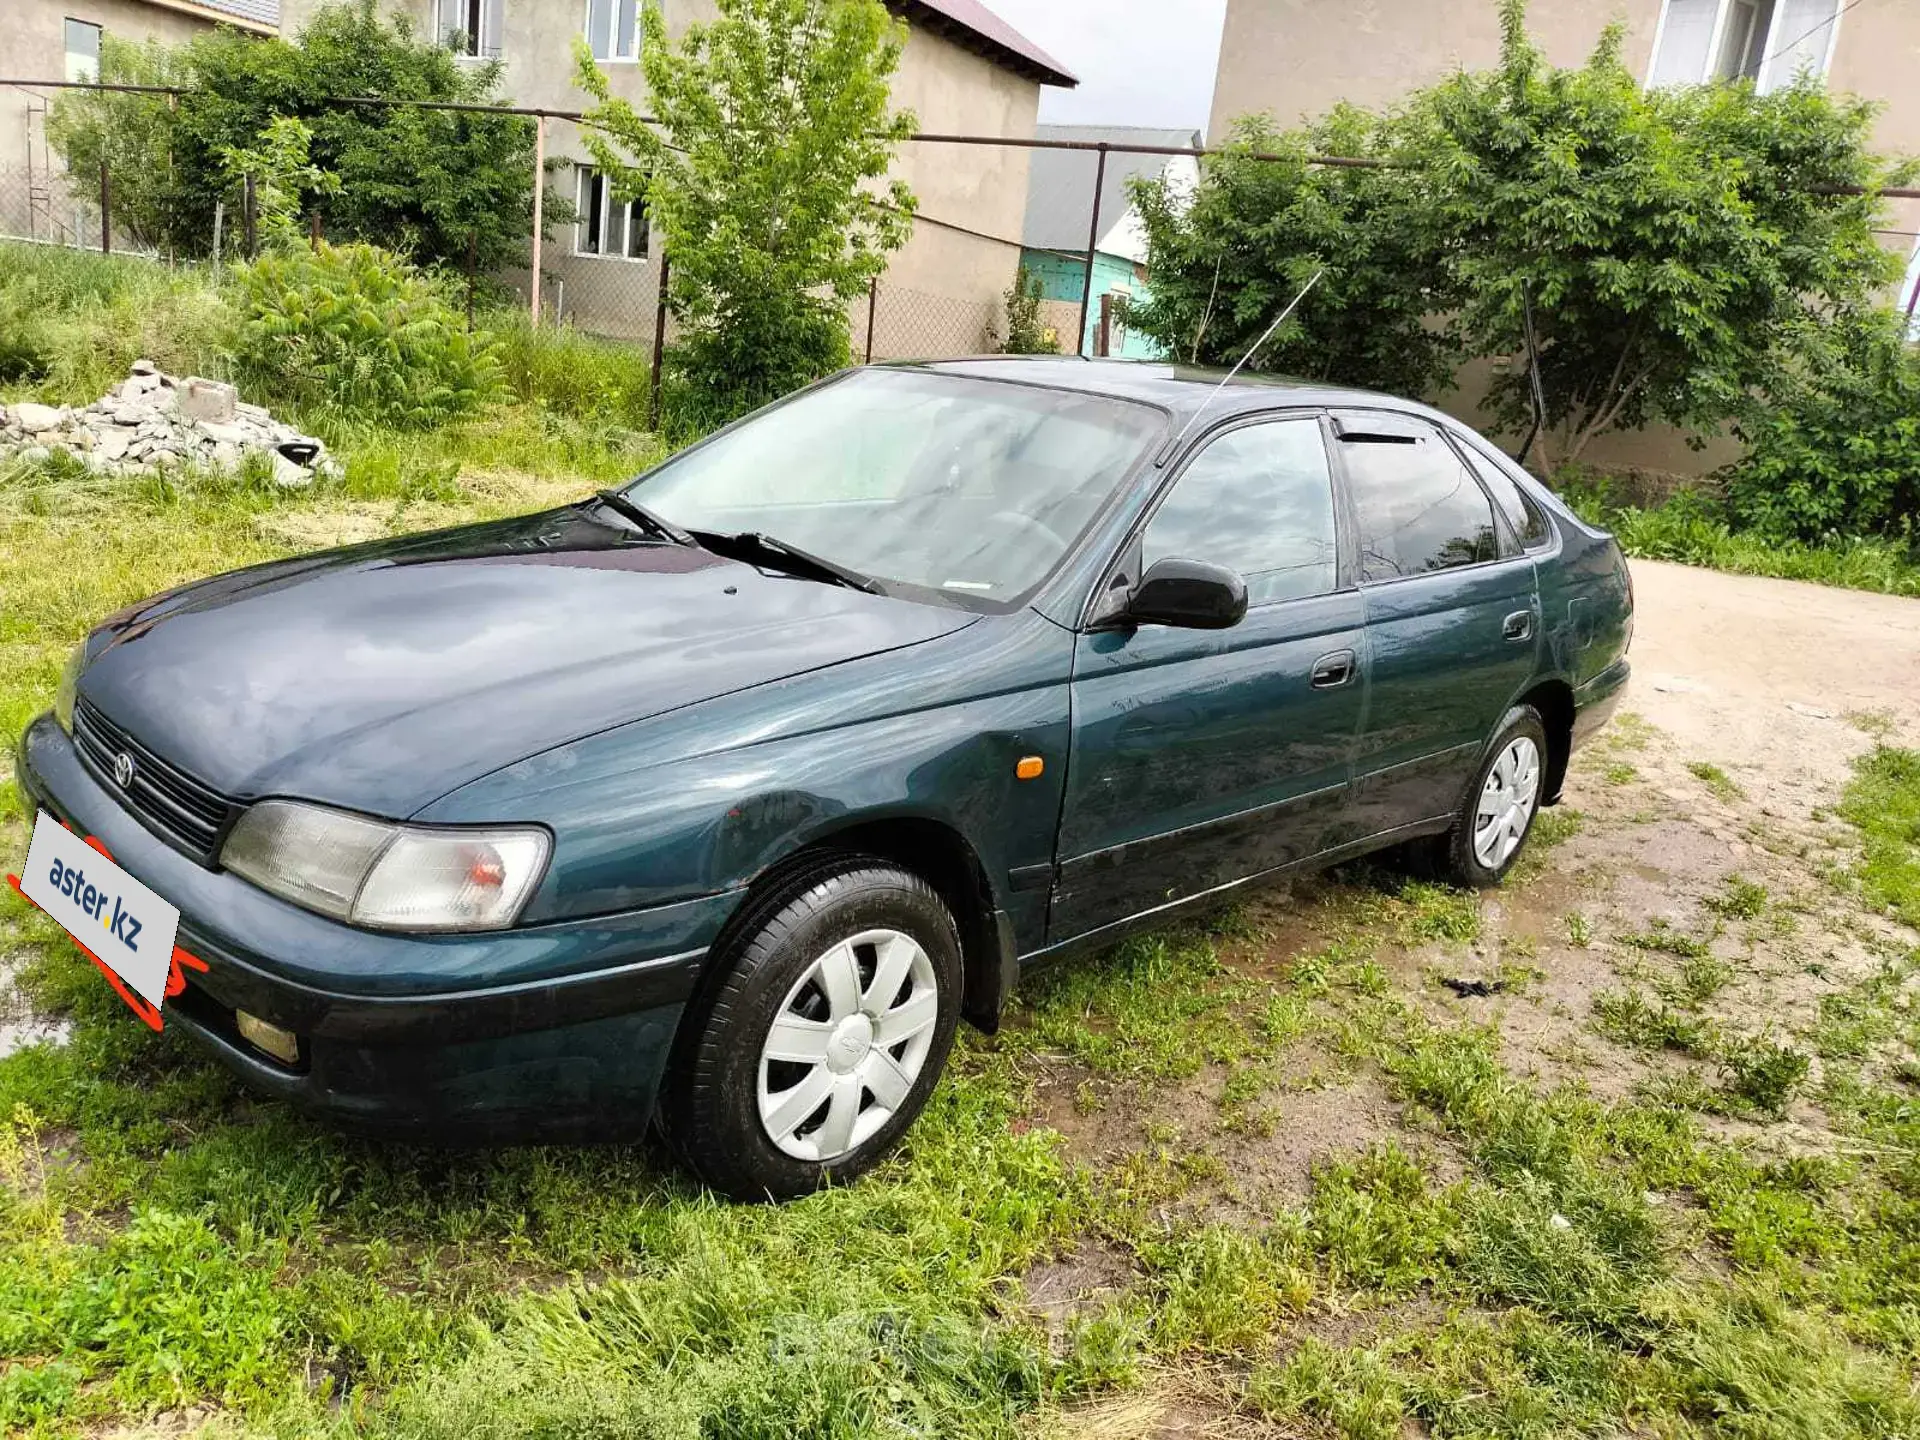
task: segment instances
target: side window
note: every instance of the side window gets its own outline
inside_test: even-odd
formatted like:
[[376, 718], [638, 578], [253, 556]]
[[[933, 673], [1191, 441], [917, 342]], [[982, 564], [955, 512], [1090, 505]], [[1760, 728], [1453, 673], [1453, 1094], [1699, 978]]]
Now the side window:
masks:
[[1518, 538], [1523, 549], [1531, 551], [1543, 548], [1551, 542], [1552, 532], [1546, 516], [1505, 471], [1481, 455], [1467, 451], [1473, 469]]
[[1432, 429], [1400, 421], [1392, 434], [1347, 435], [1341, 442], [1360, 543], [1363, 580], [1378, 581], [1433, 572], [1497, 559], [1499, 549], [1491, 502], [1451, 447]]
[[1229, 567], [1245, 578], [1251, 606], [1328, 593], [1337, 588], [1337, 543], [1330, 470], [1318, 421], [1307, 419], [1260, 424], [1233, 431], [1213, 442], [1187, 467], [1144, 533], [1144, 563], [1176, 557]]

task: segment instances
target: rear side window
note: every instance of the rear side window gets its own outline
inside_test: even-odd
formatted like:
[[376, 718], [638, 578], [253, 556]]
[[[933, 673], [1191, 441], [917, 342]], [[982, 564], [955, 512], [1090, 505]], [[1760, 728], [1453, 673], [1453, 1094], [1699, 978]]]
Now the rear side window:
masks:
[[1337, 588], [1337, 538], [1330, 469], [1318, 420], [1302, 419], [1258, 424], [1231, 431], [1213, 442], [1187, 467], [1149, 524], [1143, 540], [1145, 564], [1172, 557], [1223, 565], [1239, 573], [1247, 583], [1249, 603], [1256, 606], [1329, 593]]
[[1491, 502], [1450, 445], [1434, 430], [1400, 422], [1392, 434], [1343, 436], [1342, 448], [1360, 544], [1363, 580], [1374, 582], [1434, 572], [1498, 559], [1499, 549]]
[[1543, 549], [1551, 542], [1552, 532], [1546, 516], [1507, 473], [1479, 454], [1468, 451], [1469, 462], [1526, 551]]

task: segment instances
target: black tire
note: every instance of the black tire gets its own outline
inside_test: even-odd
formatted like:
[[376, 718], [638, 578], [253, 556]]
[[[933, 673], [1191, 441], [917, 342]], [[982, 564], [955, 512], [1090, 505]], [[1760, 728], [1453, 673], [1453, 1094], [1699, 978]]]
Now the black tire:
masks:
[[[1524, 853], [1544, 795], [1545, 773], [1549, 750], [1542, 716], [1531, 706], [1517, 706], [1506, 714], [1469, 786], [1449, 831], [1433, 840], [1427, 856], [1432, 873], [1441, 880], [1463, 888], [1491, 888], [1500, 885]], [[1481, 798], [1495, 768], [1521, 738], [1532, 742], [1537, 765], [1530, 804], [1526, 806], [1519, 841], [1496, 865], [1489, 866], [1476, 854], [1475, 839]]]
[[[719, 947], [712, 976], [684, 1018], [663, 1085], [659, 1115], [667, 1139], [680, 1159], [708, 1186], [738, 1200], [792, 1199], [856, 1177], [884, 1157], [916, 1118], [938, 1080], [952, 1046], [960, 1012], [963, 972], [958, 926], [937, 893], [922, 879], [880, 859], [848, 855], [799, 870], [755, 901]], [[795, 1157], [774, 1141], [760, 1115], [762, 1049], [795, 988], [821, 958], [845, 940], [879, 928], [894, 931], [913, 940], [929, 963], [937, 1003], [931, 1039], [905, 1098], [879, 1128], [850, 1150], [825, 1161]], [[857, 961], [863, 988], [873, 974], [864, 955]], [[900, 991], [918, 999], [923, 980], [915, 977]], [[860, 1090], [856, 1105], [880, 1104], [874, 1091]], [[799, 1002], [820, 1005], [827, 997], [809, 988]], [[872, 1052], [888, 1048], [875, 1038]]]

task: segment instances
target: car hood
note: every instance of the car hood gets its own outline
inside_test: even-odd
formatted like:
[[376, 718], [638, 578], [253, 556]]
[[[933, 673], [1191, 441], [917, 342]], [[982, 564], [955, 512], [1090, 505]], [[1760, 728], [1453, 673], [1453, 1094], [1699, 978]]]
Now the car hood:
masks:
[[976, 620], [971, 613], [781, 575], [692, 548], [659, 543], [575, 509], [323, 553], [212, 578], [123, 611], [96, 630], [80, 696], [157, 753], [233, 797], [297, 796], [396, 817], [411, 814], [458, 785], [553, 746], [707, 699], [947, 634]]

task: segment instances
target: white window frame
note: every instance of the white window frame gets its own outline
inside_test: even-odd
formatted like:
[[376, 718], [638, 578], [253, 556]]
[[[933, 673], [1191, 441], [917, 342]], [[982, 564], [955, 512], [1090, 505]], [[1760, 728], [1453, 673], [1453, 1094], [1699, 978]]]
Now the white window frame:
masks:
[[[600, 64], [621, 65], [638, 63], [647, 0], [634, 0], [635, 10], [631, 51], [624, 54], [600, 54], [596, 48], [596, 41], [592, 31], [592, 13], [594, 0], [581, 0], [581, 32], [595, 61]], [[619, 0], [607, 0], [609, 21], [608, 50], [612, 52], [619, 27]]]
[[[1767, 94], [1773, 87], [1773, 64], [1781, 45], [1801, 37], [1780, 35], [1780, 29], [1785, 9], [1785, 0], [1774, 0], [1762, 62], [1755, 84], [1758, 93]], [[1734, 0], [1717, 0], [1715, 22], [1697, 83], [1706, 83], [1719, 78], [1714, 72], [1727, 38], [1727, 30], [1733, 10]], [[1823, 82], [1831, 73], [1841, 26], [1847, 6], [1844, 0], [1829, 0], [1835, 13], [1828, 29], [1828, 43], [1819, 68]], [[1666, 35], [1671, 0], [1662, 1], [1644, 84], [1652, 86]]]
[[[70, 16], [63, 16], [62, 35], [64, 67], [64, 78], [70, 82], [98, 83], [100, 77], [101, 53], [104, 46], [104, 28], [101, 24]], [[69, 45], [67, 31], [68, 26], [80, 26], [94, 31], [95, 52], [91, 69], [75, 66], [76, 57]]]
[[[450, 50], [460, 60], [484, 63], [500, 58], [502, 53], [501, 35], [492, 32], [504, 29], [504, 0], [435, 0], [439, 26], [439, 42]], [[449, 10], [477, 14], [479, 25], [470, 33], [464, 22], [466, 15], [461, 15], [462, 23], [450, 24]], [[462, 48], [452, 42], [456, 34], [464, 36], [467, 48]]]
[[[651, 255], [650, 220], [643, 200], [612, 201], [610, 182], [607, 189], [609, 202], [602, 210], [598, 249], [582, 249], [582, 237], [590, 225], [588, 195], [588, 187], [601, 173], [597, 166], [576, 162], [574, 167], [576, 218], [571, 252], [574, 257], [586, 260], [605, 260], [636, 264], [647, 264]], [[606, 221], [617, 205], [622, 217], [620, 252], [612, 253], [605, 249]], [[637, 211], [642, 247], [639, 255], [629, 253], [632, 242]]]

